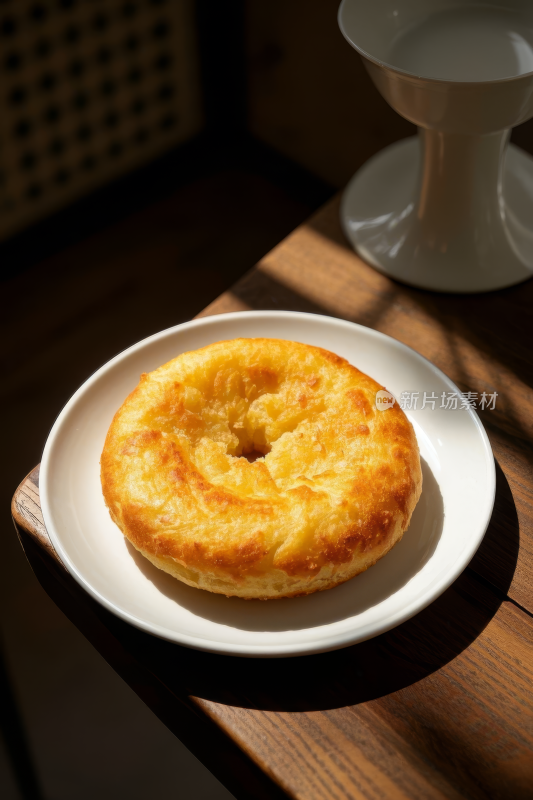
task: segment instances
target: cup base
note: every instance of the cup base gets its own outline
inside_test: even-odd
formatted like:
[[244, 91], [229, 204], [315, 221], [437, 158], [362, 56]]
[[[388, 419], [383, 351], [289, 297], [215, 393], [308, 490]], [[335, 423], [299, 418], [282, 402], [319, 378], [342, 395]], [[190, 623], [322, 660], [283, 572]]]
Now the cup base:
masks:
[[417, 136], [393, 144], [369, 160], [350, 181], [343, 195], [340, 214], [344, 233], [356, 251], [367, 263], [394, 279], [413, 286], [440, 292], [459, 293], [485, 292], [511, 286], [533, 277], [533, 158], [513, 145], [508, 145], [504, 158], [497, 217], [490, 220], [484, 229], [471, 225], [440, 241], [431, 238], [423, 228], [419, 212], [420, 141]]

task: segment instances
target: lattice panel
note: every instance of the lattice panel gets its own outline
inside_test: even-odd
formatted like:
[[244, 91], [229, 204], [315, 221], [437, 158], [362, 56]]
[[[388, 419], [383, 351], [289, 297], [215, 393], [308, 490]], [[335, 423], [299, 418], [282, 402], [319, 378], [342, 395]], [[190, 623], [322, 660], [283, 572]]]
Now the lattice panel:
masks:
[[87, 192], [144, 163], [194, 135], [201, 126], [200, 96], [192, 0], [50, 0], [41, 3], [28, 0], [0, 0], [0, 238], [4, 238]]

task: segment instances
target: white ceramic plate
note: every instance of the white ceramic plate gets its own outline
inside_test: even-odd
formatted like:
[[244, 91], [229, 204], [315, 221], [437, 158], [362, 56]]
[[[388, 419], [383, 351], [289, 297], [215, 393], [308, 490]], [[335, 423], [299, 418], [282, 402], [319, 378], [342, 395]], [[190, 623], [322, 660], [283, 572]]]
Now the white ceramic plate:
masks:
[[423, 461], [424, 491], [403, 540], [374, 567], [337, 588], [305, 597], [266, 602], [228, 598], [186, 586], [152, 566], [129, 545], [109, 517], [100, 488], [99, 459], [112, 416], [138, 382], [141, 372], [150, 371], [181, 353], [216, 341], [240, 337], [267, 337], [287, 339], [324, 347], [342, 356], [387, 387], [398, 398], [403, 391], [441, 395], [458, 389], [442, 372], [410, 348], [374, 330], [334, 318], [289, 312], [251, 312], [230, 314], [193, 321], [156, 334], [120, 354], [91, 377], [70, 400], [58, 418], [45, 445], [40, 474], [40, 490], [43, 515], [52, 543], [71, 573], [86, 591], [113, 613], [145, 631], [183, 645], [217, 653], [266, 657], [308, 654], [340, 648], [375, 636], [405, 621], [432, 602], [457, 578], [478, 548], [490, 519], [495, 493], [495, 464], [488, 439], [475, 411], [426, 408], [407, 412], [415, 428]]

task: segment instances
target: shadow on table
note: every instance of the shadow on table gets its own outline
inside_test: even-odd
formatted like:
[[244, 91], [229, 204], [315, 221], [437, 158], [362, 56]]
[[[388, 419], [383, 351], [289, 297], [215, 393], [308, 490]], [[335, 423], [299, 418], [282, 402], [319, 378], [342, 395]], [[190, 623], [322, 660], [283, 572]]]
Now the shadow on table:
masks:
[[[202, 653], [160, 640], [133, 627], [112, 614], [90, 597], [59, 564], [23, 528], [18, 531], [30, 563], [43, 587], [60, 608], [117, 672], [171, 731], [228, 787], [246, 785], [249, 796], [266, 798], [283, 795], [271, 785], [264, 793], [265, 776], [254, 763], [245, 759], [236, 744], [197, 707], [194, 697], [229, 706], [280, 712], [325, 710], [348, 707], [384, 697], [414, 684], [445, 666], [473, 643], [498, 610], [512, 579], [518, 551], [519, 525], [511, 491], [502, 470], [496, 464], [497, 480], [495, 504], [491, 522], [475, 559], [494, 561], [493, 551], [503, 553], [498, 570], [498, 590], [469, 569], [437, 600], [411, 620], [378, 637], [348, 648], [320, 655], [279, 659], [248, 659]], [[235, 764], [242, 779], [235, 785]]]
[[[457, 656], [475, 640], [494, 616], [505, 596], [468, 568], [449, 589], [427, 608], [407, 622], [377, 637], [345, 649], [319, 655], [279, 659], [247, 659], [201, 653], [157, 640], [130, 628], [125, 632], [131, 649], [137, 658], [166, 684], [190, 695], [229, 705], [283, 711], [321, 710], [349, 706], [379, 698], [406, 687], [438, 670]], [[497, 491], [492, 519], [476, 558], [483, 560], [503, 535], [506, 540], [505, 553], [514, 552], [514, 560], [504, 557], [500, 563], [499, 585], [510, 586], [518, 553], [519, 531], [518, 520], [509, 486], [500, 466], [497, 464]], [[110, 618], [110, 627], [123, 626], [117, 618]]]

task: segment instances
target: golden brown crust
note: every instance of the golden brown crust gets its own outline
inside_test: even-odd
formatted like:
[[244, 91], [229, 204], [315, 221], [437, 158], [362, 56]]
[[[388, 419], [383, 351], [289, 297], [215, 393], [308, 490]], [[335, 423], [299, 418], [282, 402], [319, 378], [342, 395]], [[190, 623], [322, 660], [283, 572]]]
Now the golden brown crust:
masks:
[[[155, 565], [190, 585], [229, 595], [261, 598], [286, 597], [330, 588], [367, 569], [393, 547], [406, 529], [421, 492], [422, 480], [418, 448], [412, 427], [398, 405], [377, 412], [374, 398], [381, 386], [334, 353], [308, 345], [273, 339], [239, 339], [216, 344], [182, 355], [148, 375], [142, 375], [140, 383], [117, 412], [108, 433], [100, 462], [103, 493], [112, 518], [131, 543]], [[254, 450], [265, 455], [251, 464], [243, 455]]]

